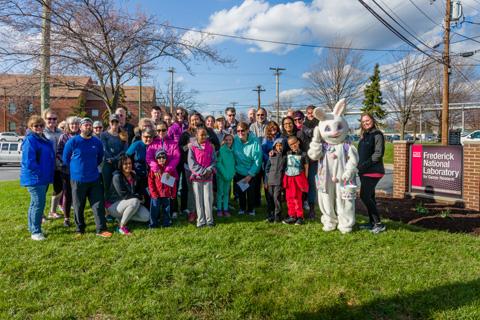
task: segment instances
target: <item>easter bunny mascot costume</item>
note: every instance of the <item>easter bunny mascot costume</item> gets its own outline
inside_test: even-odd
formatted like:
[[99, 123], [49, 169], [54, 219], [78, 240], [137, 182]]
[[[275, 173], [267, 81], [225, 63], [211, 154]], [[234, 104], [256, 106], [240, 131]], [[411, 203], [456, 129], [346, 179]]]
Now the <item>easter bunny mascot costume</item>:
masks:
[[337, 228], [342, 233], [346, 233], [351, 232], [355, 222], [355, 200], [344, 199], [341, 195], [341, 189], [346, 182], [354, 180], [357, 172], [358, 154], [356, 147], [346, 142], [347, 134], [349, 130], [348, 124], [343, 115], [345, 111], [346, 107], [345, 99], [341, 99], [336, 105], [332, 113], [326, 113], [319, 108], [314, 109], [314, 116], [319, 120], [319, 124], [314, 130], [313, 138], [307, 155], [313, 160], [319, 161], [316, 183], [319, 204], [322, 214], [321, 220], [324, 231], [332, 231]]

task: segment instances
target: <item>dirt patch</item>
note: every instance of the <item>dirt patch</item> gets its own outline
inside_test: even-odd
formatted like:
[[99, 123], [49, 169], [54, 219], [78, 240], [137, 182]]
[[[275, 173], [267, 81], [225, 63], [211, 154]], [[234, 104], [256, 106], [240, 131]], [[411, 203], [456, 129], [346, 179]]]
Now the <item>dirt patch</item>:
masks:
[[[463, 208], [441, 203], [437, 203], [432, 200], [426, 199], [394, 199], [389, 196], [377, 196], [377, 206], [382, 217], [412, 225], [414, 225], [429, 229], [443, 230], [448, 232], [467, 233], [478, 236], [480, 236], [480, 214], [478, 211], [468, 210]], [[357, 199], [357, 212], [367, 216], [366, 209], [360, 199]]]

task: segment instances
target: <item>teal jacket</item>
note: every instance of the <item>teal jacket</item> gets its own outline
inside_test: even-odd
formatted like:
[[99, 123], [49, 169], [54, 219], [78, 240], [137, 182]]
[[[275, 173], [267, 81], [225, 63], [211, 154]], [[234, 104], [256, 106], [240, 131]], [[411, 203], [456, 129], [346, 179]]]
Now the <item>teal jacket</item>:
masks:
[[238, 174], [245, 176], [249, 175], [253, 177], [260, 171], [262, 163], [262, 153], [260, 145], [257, 138], [254, 134], [250, 133], [246, 142], [244, 144], [237, 135], [235, 136], [233, 146], [233, 151], [235, 159], [235, 169]]
[[235, 174], [235, 160], [233, 152], [228, 146], [224, 144], [220, 149], [217, 159], [217, 174], [224, 180], [228, 182], [232, 180]]

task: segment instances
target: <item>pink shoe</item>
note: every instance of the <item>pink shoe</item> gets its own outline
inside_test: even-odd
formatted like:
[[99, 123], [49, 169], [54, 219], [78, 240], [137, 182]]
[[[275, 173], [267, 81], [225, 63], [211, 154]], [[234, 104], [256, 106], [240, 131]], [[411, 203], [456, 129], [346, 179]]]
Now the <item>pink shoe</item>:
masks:
[[127, 235], [128, 236], [133, 234], [128, 230], [129, 229], [125, 226], [121, 226], [123, 227], [119, 227], [118, 232], [123, 235]]
[[224, 215], [223, 211], [221, 210], [217, 210], [217, 217], [223, 217]]
[[223, 211], [223, 216], [226, 217], [231, 217], [231, 215], [229, 211], [227, 210], [225, 211]]

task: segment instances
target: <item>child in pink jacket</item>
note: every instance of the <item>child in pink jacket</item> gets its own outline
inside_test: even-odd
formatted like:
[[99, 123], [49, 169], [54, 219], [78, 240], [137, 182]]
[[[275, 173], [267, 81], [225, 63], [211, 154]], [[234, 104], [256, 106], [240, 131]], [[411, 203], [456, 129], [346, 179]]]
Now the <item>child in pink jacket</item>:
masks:
[[215, 166], [216, 162], [215, 149], [213, 145], [208, 141], [207, 130], [204, 128], [198, 128], [196, 134], [196, 140], [190, 147], [188, 153], [188, 165], [191, 172], [190, 180], [191, 180], [194, 194], [197, 213], [197, 227], [202, 227], [206, 226], [213, 227], [214, 224], [212, 208], [213, 200], [213, 178], [216, 171]]

